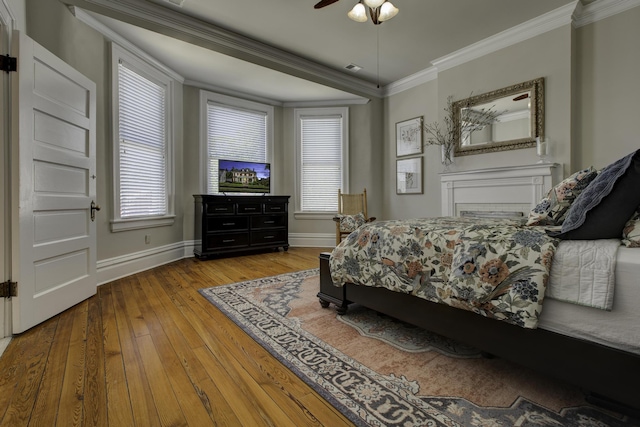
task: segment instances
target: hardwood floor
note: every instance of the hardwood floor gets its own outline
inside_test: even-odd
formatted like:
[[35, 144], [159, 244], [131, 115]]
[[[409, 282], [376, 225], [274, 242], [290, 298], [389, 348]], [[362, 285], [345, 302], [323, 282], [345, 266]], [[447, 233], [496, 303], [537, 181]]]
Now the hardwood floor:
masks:
[[274, 252], [204, 261], [185, 259], [100, 286], [97, 295], [14, 338], [0, 359], [0, 426], [199, 426], [221, 425], [242, 426], [341, 426], [352, 425], [348, 420], [253, 340], [196, 291], [202, 288], [317, 267], [320, 248], [292, 248], [287, 252]]

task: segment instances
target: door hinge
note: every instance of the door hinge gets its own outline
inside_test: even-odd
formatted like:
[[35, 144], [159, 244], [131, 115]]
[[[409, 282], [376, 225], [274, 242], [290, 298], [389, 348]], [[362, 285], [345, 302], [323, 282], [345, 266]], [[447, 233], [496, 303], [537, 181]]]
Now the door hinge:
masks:
[[13, 71], [13, 72], [17, 71], [17, 61], [15, 57], [10, 57], [7, 53], [7, 55], [0, 56], [0, 70], [4, 71], [8, 73]]
[[17, 296], [17, 282], [13, 282], [9, 280], [8, 280], [3, 283], [0, 283], [0, 298], [14, 297]]

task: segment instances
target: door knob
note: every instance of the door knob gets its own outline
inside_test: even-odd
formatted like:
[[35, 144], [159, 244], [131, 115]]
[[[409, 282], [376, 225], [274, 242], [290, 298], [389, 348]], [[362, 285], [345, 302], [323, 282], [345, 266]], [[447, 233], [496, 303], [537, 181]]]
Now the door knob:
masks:
[[92, 200], [90, 208], [91, 210], [90, 214], [91, 220], [91, 221], [95, 221], [95, 211], [100, 211], [100, 206], [95, 203], [96, 202]]

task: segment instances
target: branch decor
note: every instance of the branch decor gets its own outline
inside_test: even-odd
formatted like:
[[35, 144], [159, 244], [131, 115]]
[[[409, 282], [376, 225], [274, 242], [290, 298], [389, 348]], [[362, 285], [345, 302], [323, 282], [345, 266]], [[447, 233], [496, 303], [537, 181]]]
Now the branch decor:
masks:
[[437, 145], [441, 147], [442, 155], [441, 161], [446, 171], [453, 162], [454, 149], [456, 141], [470, 137], [471, 132], [479, 130], [486, 126], [496, 122], [501, 113], [494, 110], [495, 105], [488, 108], [473, 108], [469, 105], [467, 106], [461, 105], [461, 127], [456, 127], [455, 112], [455, 108], [460, 106], [459, 102], [453, 102], [453, 96], [447, 97], [447, 104], [444, 110], [447, 113], [444, 118], [442, 123], [437, 121], [430, 123], [424, 123], [413, 131], [418, 132], [424, 133], [424, 146]]

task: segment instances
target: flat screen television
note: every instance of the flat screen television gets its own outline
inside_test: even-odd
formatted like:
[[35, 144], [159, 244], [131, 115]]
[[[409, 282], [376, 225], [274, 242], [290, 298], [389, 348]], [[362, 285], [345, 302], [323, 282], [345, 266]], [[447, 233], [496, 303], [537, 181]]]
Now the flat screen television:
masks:
[[266, 163], [219, 159], [218, 163], [219, 179], [219, 193], [270, 193], [270, 164]]

